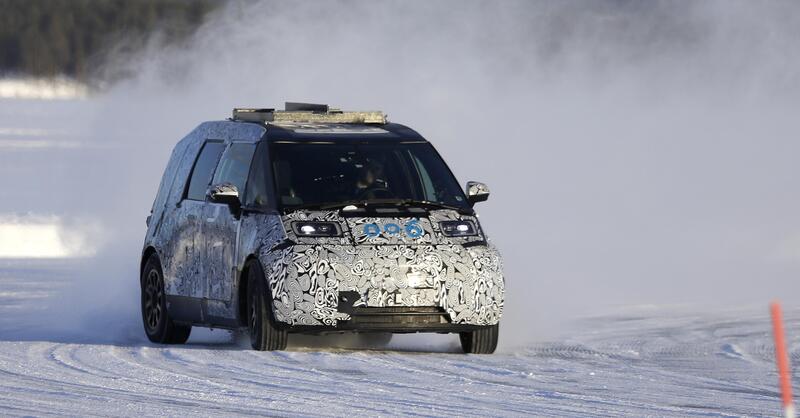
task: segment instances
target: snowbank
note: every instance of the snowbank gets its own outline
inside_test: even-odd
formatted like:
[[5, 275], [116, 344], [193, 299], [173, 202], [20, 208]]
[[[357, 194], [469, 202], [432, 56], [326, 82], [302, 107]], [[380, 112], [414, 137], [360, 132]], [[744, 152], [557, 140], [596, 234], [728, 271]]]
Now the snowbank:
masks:
[[36, 78], [12, 78], [0, 79], [0, 99], [16, 98], [21, 99], [58, 100], [73, 99], [82, 99], [88, 97], [89, 89], [87, 85], [66, 77], [57, 77], [52, 79]]
[[87, 224], [79, 225], [67, 222], [57, 216], [46, 216], [30, 215], [26, 216], [6, 215], [0, 215], [0, 258], [61, 258], [84, 257], [95, 255], [96, 249], [91, 238], [97, 236], [98, 228]]

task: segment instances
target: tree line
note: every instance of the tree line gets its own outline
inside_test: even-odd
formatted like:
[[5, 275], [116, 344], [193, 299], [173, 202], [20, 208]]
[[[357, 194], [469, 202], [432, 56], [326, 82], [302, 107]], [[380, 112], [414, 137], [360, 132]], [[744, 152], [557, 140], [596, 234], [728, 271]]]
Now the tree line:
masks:
[[208, 0], [0, 0], [0, 76], [25, 76], [48, 77], [64, 75], [85, 81], [94, 75], [95, 67], [102, 63], [104, 53], [124, 41], [125, 48], [142, 47], [151, 31], [158, 30], [165, 42], [174, 42], [186, 38], [202, 23], [206, 15], [220, 3]]

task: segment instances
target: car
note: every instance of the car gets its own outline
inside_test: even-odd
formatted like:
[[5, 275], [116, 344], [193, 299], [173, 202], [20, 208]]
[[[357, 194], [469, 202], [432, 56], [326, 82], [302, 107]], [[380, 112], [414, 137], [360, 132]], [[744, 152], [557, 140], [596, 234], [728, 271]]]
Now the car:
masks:
[[141, 310], [145, 333], [152, 343], [185, 344], [193, 326], [247, 330], [254, 350], [284, 350], [290, 333], [320, 334], [346, 332], [383, 333], [458, 333], [464, 353], [489, 354], [496, 349], [504, 299], [504, 279], [501, 256], [481, 226], [473, 205], [489, 198], [489, 188], [480, 182], [468, 182], [463, 190], [435, 148], [417, 132], [404, 125], [389, 122], [382, 111], [342, 111], [325, 105], [289, 102], [283, 110], [236, 108], [229, 120], [203, 122], [175, 145], [161, 180], [147, 224], [140, 266]]

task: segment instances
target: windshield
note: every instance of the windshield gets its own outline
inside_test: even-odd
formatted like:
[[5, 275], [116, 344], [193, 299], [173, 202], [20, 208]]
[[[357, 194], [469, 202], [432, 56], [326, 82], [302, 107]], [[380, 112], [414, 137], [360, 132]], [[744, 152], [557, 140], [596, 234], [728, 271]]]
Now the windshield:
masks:
[[360, 144], [329, 144], [273, 143], [271, 150], [272, 166], [279, 203], [283, 208], [300, 207], [329, 206], [349, 202], [372, 201], [423, 201], [464, 209], [468, 208], [465, 196], [452, 174], [433, 147], [427, 143]]

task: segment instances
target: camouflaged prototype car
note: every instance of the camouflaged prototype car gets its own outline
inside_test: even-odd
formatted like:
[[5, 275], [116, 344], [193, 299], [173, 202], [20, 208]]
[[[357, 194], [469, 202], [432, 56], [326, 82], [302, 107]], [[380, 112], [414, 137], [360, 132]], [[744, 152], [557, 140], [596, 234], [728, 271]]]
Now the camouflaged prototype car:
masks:
[[388, 122], [382, 112], [343, 112], [324, 105], [288, 103], [285, 110], [235, 108], [232, 119], [202, 123], [176, 145], [164, 173], [150, 216], [141, 259], [141, 307], [145, 331], [151, 342], [182, 343], [188, 339], [192, 326], [238, 329], [246, 326], [255, 350], [284, 350], [288, 333], [363, 332], [400, 333], [417, 332], [458, 333], [465, 353], [490, 353], [495, 350], [505, 294], [500, 254], [488, 240], [472, 207], [490, 196], [486, 185], [469, 181], [464, 192], [433, 146], [410, 127]]

